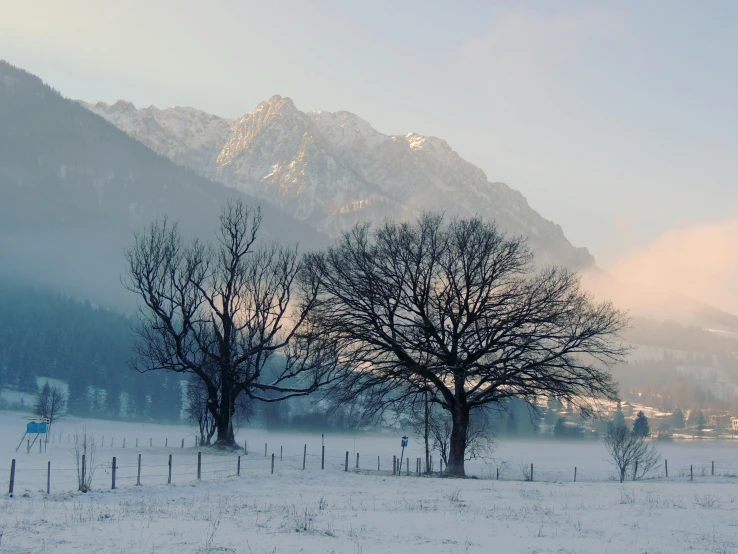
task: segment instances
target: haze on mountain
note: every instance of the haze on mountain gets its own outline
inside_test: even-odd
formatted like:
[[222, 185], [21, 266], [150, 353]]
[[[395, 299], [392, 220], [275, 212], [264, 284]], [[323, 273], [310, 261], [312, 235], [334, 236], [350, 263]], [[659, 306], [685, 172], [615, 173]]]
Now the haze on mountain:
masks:
[[0, 277], [33, 282], [86, 299], [119, 306], [130, 305], [132, 299], [123, 289], [119, 280], [123, 267], [123, 250], [131, 244], [135, 232], [143, 230], [146, 224], [166, 216], [178, 223], [185, 235], [213, 239], [220, 208], [230, 198], [245, 198], [248, 204], [261, 206], [264, 214], [264, 236], [288, 244], [300, 243], [303, 248], [316, 248], [328, 244], [328, 238], [269, 204], [201, 176], [157, 154], [78, 104], [64, 98], [37, 77], [0, 60], [0, 239]]
[[219, 208], [226, 199], [248, 194], [249, 202], [265, 209], [265, 232], [285, 244], [299, 241], [304, 249], [321, 246], [357, 222], [378, 222], [387, 217], [410, 220], [426, 209], [462, 216], [478, 215], [495, 220], [506, 233], [528, 236], [540, 263], [559, 263], [584, 272], [585, 284], [604, 298], [610, 298], [639, 315], [660, 319], [669, 318], [691, 324], [736, 332], [738, 318], [715, 307], [657, 285], [646, 287], [613, 277], [598, 268], [588, 250], [571, 245], [560, 226], [544, 218], [529, 206], [523, 195], [503, 183], [491, 182], [482, 170], [467, 162], [442, 139], [409, 133], [397, 136], [384, 135], [350, 112], [300, 112], [289, 98], [274, 96], [238, 119], [221, 118], [193, 108], [137, 109], [128, 102], [84, 104], [69, 101], [26, 72], [2, 62], [0, 86], [2, 203], [0, 207], [0, 253], [5, 260], [0, 275], [29, 279], [91, 299], [125, 306], [130, 300], [119, 285], [123, 250], [146, 223], [169, 214], [189, 236], [212, 237]]
[[[466, 161], [442, 139], [410, 133], [393, 136], [383, 134], [351, 112], [300, 112], [290, 99], [275, 95], [238, 119], [223, 118], [189, 107], [159, 109], [153, 106], [138, 109], [129, 101], [81, 103], [158, 153], [200, 174], [267, 201], [331, 237], [359, 222], [378, 222], [387, 217], [410, 220], [426, 209], [461, 216], [479, 215], [497, 222], [507, 233], [528, 237], [540, 263], [564, 264], [583, 273], [585, 285], [600, 298], [611, 299], [636, 315], [659, 319], [672, 319], [693, 325], [738, 331], [738, 317], [688, 295], [671, 290], [667, 284], [674, 277], [663, 273], [645, 284], [634, 281], [646, 259], [615, 276], [599, 268], [586, 248], [571, 245], [560, 226], [547, 220], [530, 207], [524, 196], [504, 183], [490, 182], [482, 170]], [[671, 268], [676, 262], [657, 253], [652, 256]], [[720, 241], [708, 241], [703, 248]], [[729, 251], [720, 257], [728, 259]]]

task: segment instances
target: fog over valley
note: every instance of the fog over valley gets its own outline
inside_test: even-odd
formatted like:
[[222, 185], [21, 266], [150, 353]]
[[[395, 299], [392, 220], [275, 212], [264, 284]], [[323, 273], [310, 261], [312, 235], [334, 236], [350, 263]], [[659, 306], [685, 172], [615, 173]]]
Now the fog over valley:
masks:
[[83, 0], [75, 11], [54, 2], [0, 2], [0, 221], [0, 459], [10, 474], [0, 505], [0, 552], [385, 552], [562, 552], [738, 552], [735, 532], [738, 436], [738, 224], [736, 72], [738, 8], [729, 2], [675, 6], [632, 2], [566, 3], [367, 4], [226, 2], [212, 6], [163, 2], [120, 5]]

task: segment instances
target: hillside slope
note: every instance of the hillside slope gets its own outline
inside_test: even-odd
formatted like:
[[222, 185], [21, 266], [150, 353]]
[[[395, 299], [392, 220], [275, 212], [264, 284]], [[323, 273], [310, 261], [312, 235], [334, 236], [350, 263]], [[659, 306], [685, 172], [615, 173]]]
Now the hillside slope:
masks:
[[166, 216], [179, 223], [185, 235], [212, 238], [217, 225], [220, 208], [228, 199], [242, 198], [252, 205], [260, 204], [264, 214], [264, 236], [286, 243], [299, 241], [304, 248], [321, 247], [329, 242], [326, 237], [265, 202], [208, 179], [157, 154], [103, 119], [57, 93], [38, 78], [0, 61], [0, 229], [0, 276], [20, 276], [43, 283], [66, 284], [84, 298], [97, 298], [113, 294], [119, 300], [125, 297], [118, 278], [122, 270], [123, 249], [131, 243], [134, 233], [151, 221]]

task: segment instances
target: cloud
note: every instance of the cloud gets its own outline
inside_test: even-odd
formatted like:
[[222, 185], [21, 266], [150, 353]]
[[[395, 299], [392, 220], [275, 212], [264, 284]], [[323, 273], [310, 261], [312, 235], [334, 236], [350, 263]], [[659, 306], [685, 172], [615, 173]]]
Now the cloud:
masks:
[[738, 218], [669, 230], [644, 247], [624, 255], [611, 266], [610, 271], [617, 284], [601, 275], [590, 274], [585, 276], [582, 282], [599, 296], [607, 296], [635, 311], [671, 313], [683, 307], [680, 303], [687, 304], [691, 298], [707, 303], [723, 311], [738, 314]]

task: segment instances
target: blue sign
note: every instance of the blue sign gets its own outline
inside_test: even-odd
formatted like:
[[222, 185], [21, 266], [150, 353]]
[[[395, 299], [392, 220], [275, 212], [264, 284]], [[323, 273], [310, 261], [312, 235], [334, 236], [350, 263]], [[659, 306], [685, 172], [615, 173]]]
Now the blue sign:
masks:
[[402, 440], [401, 445], [403, 448], [408, 446], [408, 438], [409, 437], [405, 436], [401, 438], [403, 439]]
[[47, 434], [47, 422], [29, 422], [27, 425], [27, 433], [32, 434]]

